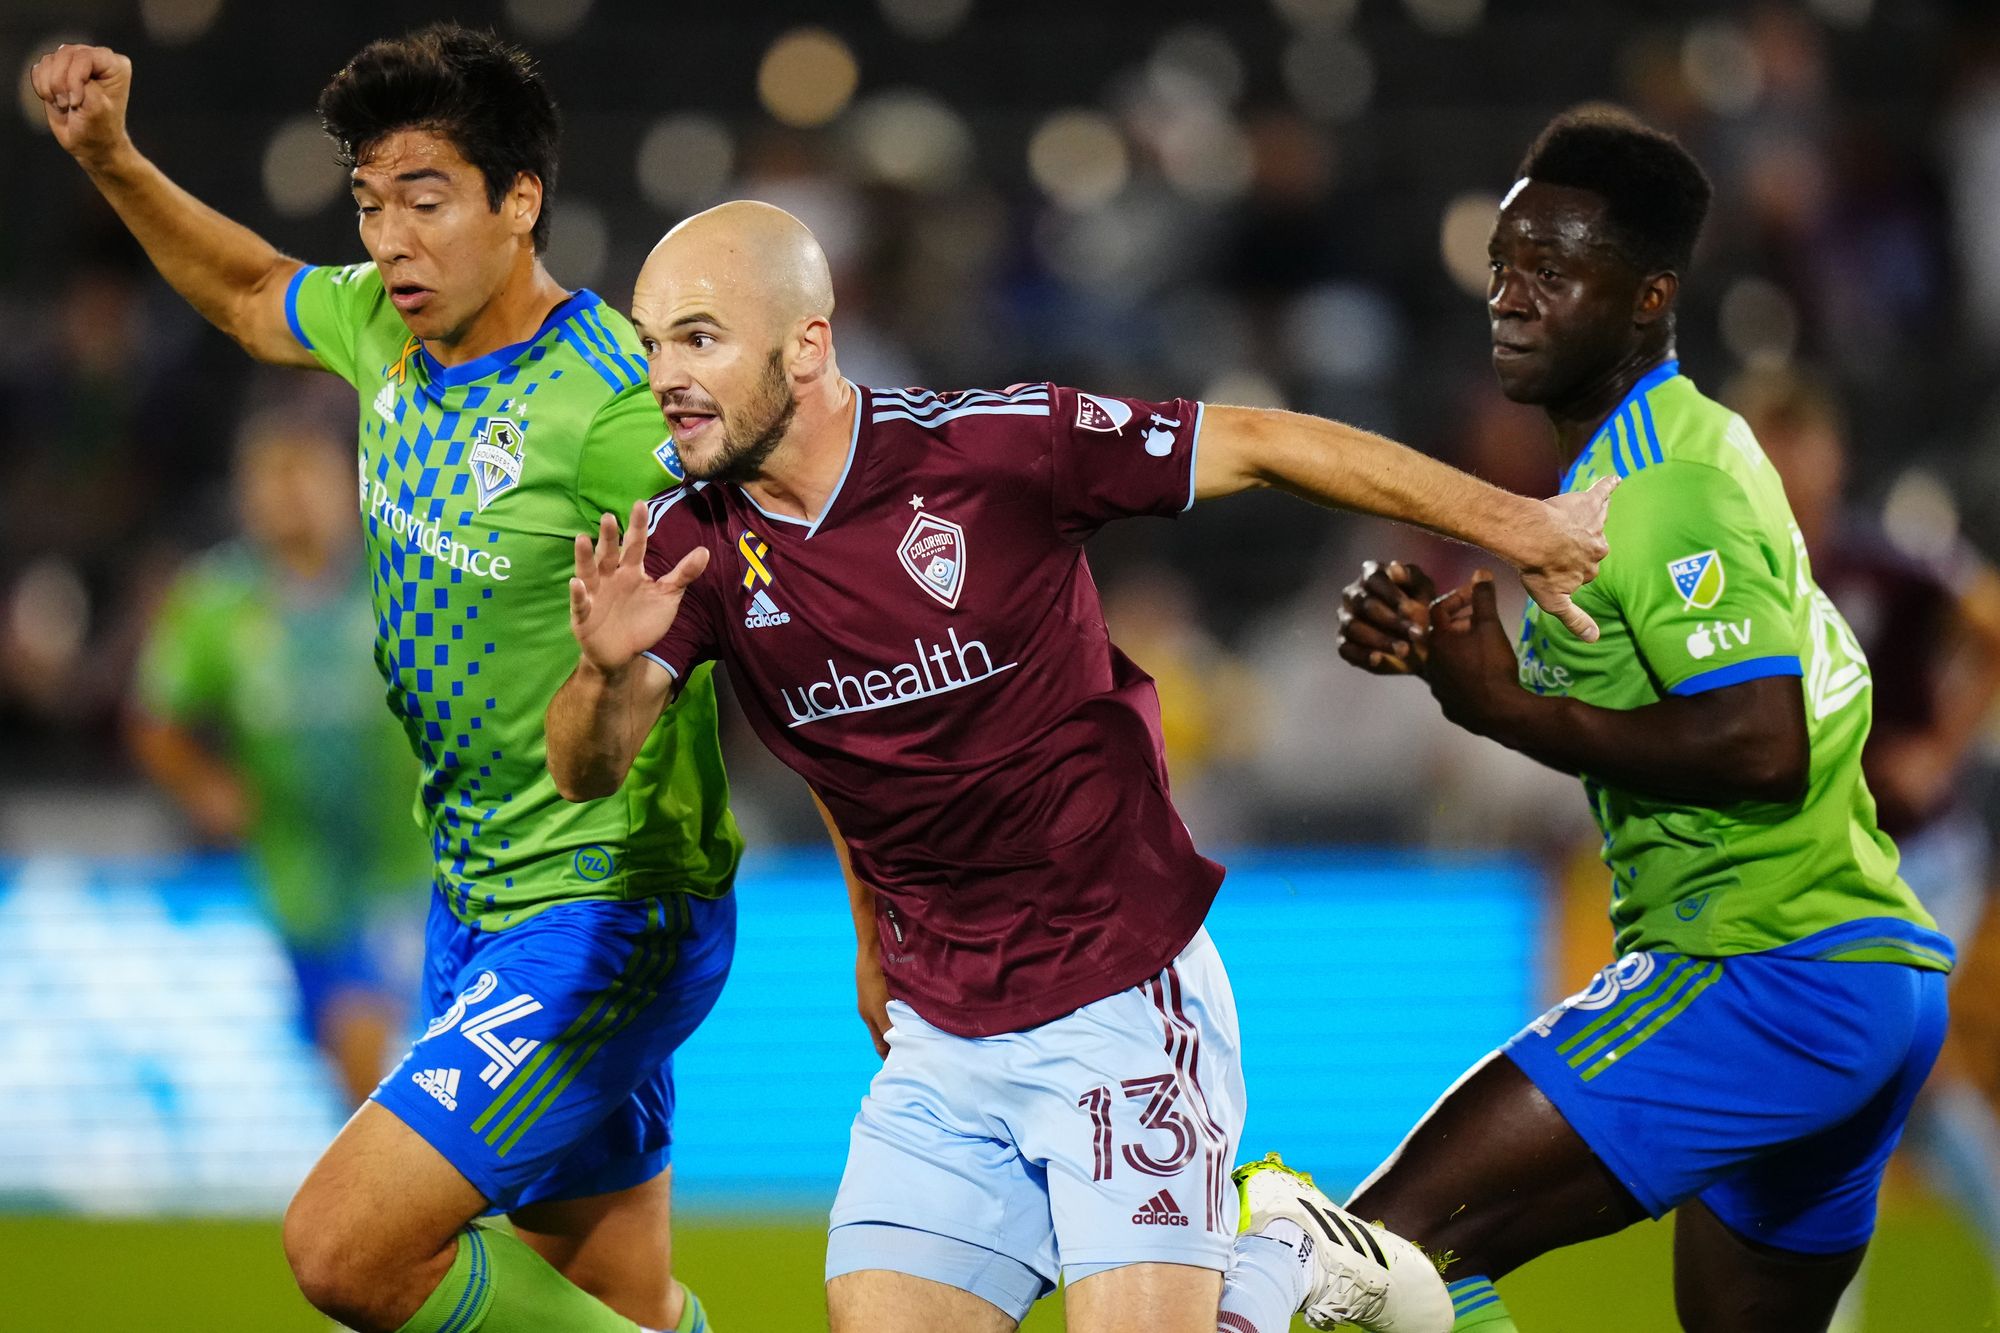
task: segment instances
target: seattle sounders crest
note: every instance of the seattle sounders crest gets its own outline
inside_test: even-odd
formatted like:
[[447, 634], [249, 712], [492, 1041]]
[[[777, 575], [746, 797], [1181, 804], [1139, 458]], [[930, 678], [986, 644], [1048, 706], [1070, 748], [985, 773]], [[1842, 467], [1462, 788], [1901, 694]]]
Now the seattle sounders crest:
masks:
[[489, 420], [473, 445], [470, 461], [476, 493], [477, 508], [482, 510], [498, 497], [518, 485], [522, 474], [524, 438], [521, 428], [506, 418], [495, 417]]

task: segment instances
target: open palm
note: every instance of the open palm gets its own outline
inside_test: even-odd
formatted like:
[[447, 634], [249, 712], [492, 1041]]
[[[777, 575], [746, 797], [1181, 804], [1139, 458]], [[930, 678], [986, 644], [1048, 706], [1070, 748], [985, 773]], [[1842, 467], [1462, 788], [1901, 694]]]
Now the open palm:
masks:
[[647, 539], [646, 505], [635, 501], [622, 537], [615, 516], [603, 514], [595, 543], [586, 533], [575, 538], [575, 575], [570, 582], [570, 623], [585, 659], [605, 673], [621, 670], [662, 638], [674, 622], [685, 590], [705, 569], [710, 556], [706, 547], [695, 547], [664, 575], [654, 579], [644, 568]]

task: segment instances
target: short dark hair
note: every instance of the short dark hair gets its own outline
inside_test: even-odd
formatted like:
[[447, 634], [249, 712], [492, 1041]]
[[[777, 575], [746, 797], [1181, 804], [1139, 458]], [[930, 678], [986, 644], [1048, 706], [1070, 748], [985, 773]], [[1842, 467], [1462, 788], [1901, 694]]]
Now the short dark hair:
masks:
[[1588, 190], [1604, 200], [1612, 242], [1629, 261], [1645, 272], [1687, 271], [1712, 198], [1712, 186], [1696, 160], [1672, 135], [1654, 129], [1620, 108], [1599, 104], [1577, 107], [1556, 117], [1541, 132], [1518, 168], [1518, 176], [1547, 184]]
[[349, 169], [385, 136], [405, 129], [425, 129], [446, 138], [483, 176], [490, 208], [496, 210], [521, 173], [533, 175], [542, 183], [542, 206], [532, 233], [537, 252], [547, 247], [561, 121], [553, 99], [528, 54], [490, 33], [439, 21], [400, 37], [372, 42], [336, 73], [321, 93], [316, 106], [324, 128], [336, 143], [340, 160]]

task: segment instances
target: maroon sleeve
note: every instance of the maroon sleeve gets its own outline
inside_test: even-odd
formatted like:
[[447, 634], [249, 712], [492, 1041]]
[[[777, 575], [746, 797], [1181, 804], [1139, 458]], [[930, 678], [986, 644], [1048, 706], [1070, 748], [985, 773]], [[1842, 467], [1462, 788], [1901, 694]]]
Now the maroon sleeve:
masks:
[[[684, 681], [693, 668], [718, 656], [720, 644], [716, 634], [716, 589], [723, 574], [712, 551], [711, 565], [686, 589], [674, 621], [667, 634], [643, 654], [669, 670], [678, 681]], [[706, 532], [682, 502], [690, 492], [680, 488], [650, 502], [650, 525], [644, 566], [649, 576], [657, 578], [669, 571], [695, 546], [706, 542]]]
[[1111, 519], [1142, 515], [1176, 515], [1192, 504], [1194, 465], [1204, 405], [1189, 399], [1155, 402], [1085, 393], [1071, 388], [1053, 387], [1051, 411], [1054, 515], [1058, 529], [1071, 540], [1081, 540]]

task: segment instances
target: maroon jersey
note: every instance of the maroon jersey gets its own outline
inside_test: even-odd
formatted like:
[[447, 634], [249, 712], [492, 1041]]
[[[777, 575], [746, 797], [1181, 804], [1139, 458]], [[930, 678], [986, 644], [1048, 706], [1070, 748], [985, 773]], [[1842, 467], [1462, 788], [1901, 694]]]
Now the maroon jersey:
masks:
[[1113, 517], [1180, 513], [1189, 506], [1202, 405], [1107, 398], [1043, 384], [999, 392], [860, 389], [847, 468], [817, 523], [765, 513], [735, 484], [690, 485], [653, 501], [647, 565], [657, 577], [697, 544], [709, 547], [712, 564], [687, 592], [672, 630], [647, 654], [681, 678], [703, 659], [723, 661], [754, 730], [826, 803], [847, 842], [856, 874], [877, 890], [877, 926], [888, 987], [937, 1027], [969, 1037], [1029, 1028], [1137, 983], [1161, 969], [1194, 936], [1221, 881], [1222, 868], [1199, 855], [1170, 800], [1154, 682], [1110, 643], [1081, 541]]
[[[1874, 747], [1934, 726], [1944, 647], [1949, 641], [1960, 593], [1978, 558], [1965, 549], [1926, 559], [1903, 551], [1871, 520], [1855, 516], [1842, 523], [1836, 538], [1811, 557], [1814, 577], [1851, 626], [1873, 675], [1873, 721], [1863, 764], [1866, 771]], [[1897, 839], [1915, 835], [1952, 807], [1963, 791], [1955, 784], [1945, 806], [1913, 812], [1884, 804], [1878, 813], [1881, 827]]]

